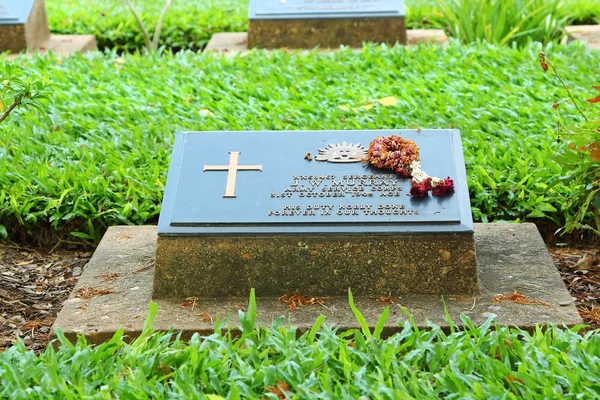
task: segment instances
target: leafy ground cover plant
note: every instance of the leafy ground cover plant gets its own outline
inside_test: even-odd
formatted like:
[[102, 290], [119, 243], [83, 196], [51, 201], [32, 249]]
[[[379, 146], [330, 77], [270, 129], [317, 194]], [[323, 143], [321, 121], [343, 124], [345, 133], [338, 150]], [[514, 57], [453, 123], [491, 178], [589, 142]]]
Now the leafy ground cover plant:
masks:
[[172, 4], [172, 0], [166, 0], [165, 4], [156, 25], [152, 40], [150, 40], [150, 35], [145, 25], [141, 19], [133, 4], [130, 0], [125, 0], [128, 7], [134, 16], [138, 25], [142, 32], [145, 42], [146, 50], [150, 51], [154, 51], [158, 50], [158, 46], [161, 32], [165, 17], [168, 11]]
[[43, 111], [45, 102], [50, 100], [49, 81], [48, 77], [26, 76], [22, 69], [13, 64], [8, 64], [0, 67], [0, 124], [15, 110], [22, 107], [31, 107]]
[[[131, 52], [145, 47], [145, 39], [139, 28], [135, 18], [130, 13], [123, 0], [107, 0], [91, 2], [87, 0], [72, 0], [68, 1], [48, 0], [47, 5], [50, 28], [55, 33], [74, 34], [91, 33], [95, 35], [100, 49], [111, 49]], [[178, 0], [173, 5], [165, 19], [159, 42], [173, 51], [188, 49], [196, 51], [202, 49], [215, 32], [247, 32], [248, 0], [209, 0], [205, 1], [189, 0]], [[407, 0], [407, 24], [408, 28], [442, 27], [452, 34], [451, 27], [455, 19], [468, 20], [469, 16], [452, 12], [446, 15], [435, 0]], [[552, 21], [562, 21], [566, 18], [576, 24], [600, 23], [600, 3], [595, 0], [563, 0], [565, 6], [559, 8]], [[162, 10], [163, 3], [159, 1], [147, 1], [135, 3], [141, 20], [147, 27], [147, 31], [154, 31]], [[527, 0], [495, 1], [500, 6], [505, 3], [514, 6]], [[490, 9], [477, 9], [474, 13], [488, 15], [488, 19], [492, 18]], [[481, 6], [483, 0], [461, 0], [461, 3], [470, 3]], [[540, 21], [546, 32], [551, 26], [550, 21]], [[527, 25], [533, 26], [533, 21], [528, 21]], [[458, 0], [446, 0], [449, 4]], [[536, 32], [541, 29], [536, 27]]]
[[[100, 49], [104, 49], [129, 52], [146, 48], [146, 40], [137, 20], [123, 0], [111, 0], [95, 1], [79, 0], [67, 1], [51, 0], [46, 2], [51, 32], [66, 34], [94, 34]], [[205, 1], [189, 0], [175, 0], [164, 19], [158, 42], [169, 49], [175, 51], [186, 49], [197, 51], [203, 49], [212, 35], [218, 32], [241, 32], [247, 30], [248, 0], [209, 0]], [[164, 6], [164, 1], [136, 1], [135, 7], [141, 21], [149, 32], [155, 32]]]
[[[295, 328], [286, 326], [281, 319], [266, 329], [257, 326], [257, 302], [251, 293], [247, 314], [240, 311], [240, 335], [233, 335], [217, 321], [214, 334], [202, 337], [195, 333], [188, 342], [172, 332], [158, 333], [151, 328], [158, 308], [152, 302], [142, 334], [131, 343], [126, 343], [122, 330], [106, 343], [90, 347], [82, 337], [73, 345], [58, 330], [59, 350], [50, 347], [37, 356], [20, 343], [0, 354], [0, 397], [14, 399], [45, 398], [178, 398], [197, 399], [290, 398], [321, 399], [358, 398], [385, 399], [454, 398], [487, 399], [493, 398], [520, 399], [577, 397], [594, 399], [600, 389], [600, 335], [594, 332], [578, 335], [581, 327], [536, 329], [532, 333], [493, 324], [493, 318], [476, 327], [467, 317], [462, 317], [463, 329], [459, 330], [452, 324], [448, 333], [432, 323], [427, 330], [419, 329], [410, 318], [396, 335], [382, 340], [377, 327], [372, 333], [368, 327], [343, 333], [325, 325], [325, 316], [319, 317], [311, 330], [299, 335]], [[364, 319], [350, 298], [350, 303], [358, 320]], [[387, 307], [380, 318], [380, 324], [387, 319]]]
[[437, 3], [443, 16], [442, 23], [448, 30], [451, 36], [460, 40], [465, 43], [469, 43], [482, 40], [503, 45], [514, 43], [522, 45], [532, 41], [547, 43], [562, 36], [562, 31], [567, 24], [568, 18], [562, 10], [565, 5], [564, 0], [438, 0]]
[[[565, 123], [561, 117], [559, 102], [555, 102], [553, 106], [557, 113], [557, 142], [561, 142], [563, 137], [567, 139], [567, 149], [558, 159], [563, 168], [563, 172], [559, 179], [573, 181], [575, 189], [569, 199], [565, 204], [565, 210], [567, 217], [564, 229], [567, 234], [575, 230], [588, 230], [600, 238], [600, 114], [597, 107], [589, 112], [584, 112], [571, 92], [569, 87], [554, 64], [542, 52], [539, 56], [541, 65], [544, 71], [549, 71], [560, 83], [567, 95], [567, 99], [576, 109], [582, 121], [574, 124]], [[586, 101], [591, 104], [600, 103], [600, 95]], [[592, 86], [595, 90], [600, 91], [600, 86]]]
[[[546, 137], [554, 125], [554, 111], [546, 102], [562, 89], [550, 83], [533, 62], [540, 50], [535, 46], [518, 49], [482, 44], [466, 47], [455, 43], [448, 47], [366, 47], [362, 52], [344, 51], [326, 54], [312, 53], [306, 55], [282, 52], [253, 52], [242, 58], [201, 57], [184, 52], [173, 55], [126, 56], [94, 54], [63, 59], [44, 57], [18, 60], [28, 70], [52, 77], [54, 103], [45, 115], [22, 112], [18, 122], [9, 118], [0, 131], [0, 219], [12, 238], [23, 243], [34, 238], [42, 242], [74, 233], [80, 240], [98, 241], [107, 225], [152, 223], [157, 220], [175, 131], [180, 130], [272, 130], [430, 128], [458, 128], [462, 133], [473, 214], [476, 221], [519, 220], [551, 220], [557, 229], [564, 221], [563, 208], [576, 189], [571, 181], [554, 182], [562, 169], [553, 156], [565, 150], [558, 144], [549, 142]], [[574, 93], [585, 92], [600, 60], [600, 54], [581, 46], [556, 47], [552, 54], [557, 63], [567, 65]], [[368, 107], [355, 106], [393, 95], [397, 101]], [[564, 104], [566, 112], [574, 107]]]
[[[8, 118], [10, 114], [22, 108], [31, 108], [43, 111], [46, 104], [50, 99], [49, 81], [47, 76], [42, 77], [36, 76], [27, 76], [21, 68], [13, 64], [7, 64], [0, 67], [0, 124]], [[8, 235], [7, 230], [0, 219], [0, 238], [6, 238]], [[0, 192], [0, 197], [4, 196], [4, 192]]]

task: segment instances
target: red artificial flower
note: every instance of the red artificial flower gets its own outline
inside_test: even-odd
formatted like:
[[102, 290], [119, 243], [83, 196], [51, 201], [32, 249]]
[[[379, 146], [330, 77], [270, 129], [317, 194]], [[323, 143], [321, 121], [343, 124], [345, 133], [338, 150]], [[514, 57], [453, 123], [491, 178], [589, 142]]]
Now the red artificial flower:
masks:
[[410, 178], [411, 176], [411, 174], [409, 170], [401, 167], [398, 167], [395, 171], [398, 176], [402, 178]]
[[429, 178], [419, 184], [413, 180], [411, 184], [410, 195], [414, 197], [423, 197], [427, 195], [428, 193], [432, 188], [431, 182], [432, 182], [431, 178]]
[[432, 192], [433, 196], [442, 196], [448, 193], [453, 192], [455, 188], [453, 180], [451, 180], [449, 176], [447, 178], [440, 181], [433, 188]]

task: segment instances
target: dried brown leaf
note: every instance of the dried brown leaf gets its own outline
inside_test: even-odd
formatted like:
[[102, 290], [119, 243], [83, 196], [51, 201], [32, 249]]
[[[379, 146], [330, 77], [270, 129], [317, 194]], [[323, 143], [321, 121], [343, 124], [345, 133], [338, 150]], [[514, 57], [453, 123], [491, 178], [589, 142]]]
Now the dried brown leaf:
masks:
[[90, 299], [93, 297], [106, 295], [114, 293], [114, 291], [107, 287], [101, 288], [94, 288], [85, 286], [81, 286], [76, 292], [76, 297], [86, 299]]
[[289, 392], [290, 388], [289, 386], [290, 385], [285, 382], [278, 382], [276, 386], [271, 387], [267, 388], [268, 392], [274, 395], [279, 399], [285, 399], [287, 398], [284, 392]]
[[108, 283], [112, 283], [115, 279], [116, 280], [119, 275], [118, 273], [112, 273], [108, 274], [101, 274], [100, 276], [104, 282]]
[[179, 304], [179, 306], [183, 308], [187, 307], [191, 307], [192, 310], [196, 307], [197, 303], [198, 297], [189, 297], [185, 299], [187, 300]]
[[298, 294], [285, 294], [278, 299], [282, 303], [287, 303], [290, 311], [294, 311], [303, 306], [312, 305], [320, 305], [324, 306], [324, 300], [329, 298], [325, 297], [312, 297], [308, 298], [302, 295]]
[[548, 302], [543, 301], [529, 298], [523, 294], [519, 293], [515, 291], [514, 293], [507, 295], [499, 295], [501, 294], [495, 296], [491, 299], [492, 303], [497, 304], [503, 302], [512, 302], [520, 304], [534, 305], [538, 305], [551, 306]]

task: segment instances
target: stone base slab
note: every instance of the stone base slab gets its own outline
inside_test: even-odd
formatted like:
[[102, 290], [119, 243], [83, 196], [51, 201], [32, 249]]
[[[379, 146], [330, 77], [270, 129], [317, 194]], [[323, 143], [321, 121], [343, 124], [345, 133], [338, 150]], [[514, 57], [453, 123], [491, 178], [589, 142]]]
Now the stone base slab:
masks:
[[405, 17], [385, 17], [381, 18], [333, 18], [327, 19], [321, 18], [299, 19], [250, 19], [248, 29], [248, 48], [278, 49], [283, 47], [290, 48], [310, 49], [317, 46], [324, 47], [338, 47], [342, 45], [354, 47], [361, 47], [363, 42], [387, 43], [392, 45], [396, 43], [406, 44], [407, 39], [405, 21]]
[[[249, 51], [248, 40], [248, 32], [232, 33], [217, 33], [212, 36], [209, 42], [202, 53], [225, 53], [229, 55], [245, 54]], [[407, 30], [407, 44], [411, 45], [415, 45], [423, 43], [440, 44], [446, 43], [448, 39], [443, 30], [429, 29], [421, 30]], [[318, 51], [325, 52], [338, 50], [339, 46], [329, 49], [322, 47]]]
[[299, 234], [248, 236], [158, 236], [152, 298], [220, 297], [247, 296], [253, 287], [259, 296], [279, 296], [300, 291], [316, 296], [344, 296], [350, 286], [356, 295], [376, 297], [413, 293], [437, 294], [474, 295], [479, 294], [473, 233], [429, 233], [423, 234], [389, 235], [303, 235]]
[[565, 28], [566, 34], [567, 34], [566, 39], [567, 42], [578, 41], [586, 43], [590, 48], [595, 49], [600, 49], [600, 25], [582, 25], [580, 26], [569, 26]]
[[50, 35], [49, 39], [41, 45], [35, 48], [30, 49], [27, 53], [17, 54], [8, 54], [8, 60], [14, 59], [21, 55], [30, 56], [34, 54], [44, 54], [49, 51], [62, 56], [68, 56], [77, 53], [85, 53], [89, 51], [93, 51], [97, 49], [95, 36], [86, 34], [87, 35]]
[[[460, 327], [460, 315], [465, 314], [478, 325], [494, 313], [498, 323], [530, 330], [537, 324], [556, 324], [570, 326], [581, 324], [582, 320], [576, 309], [534, 224], [475, 224], [475, 237], [480, 280], [480, 295], [476, 297], [460, 297], [432, 295], [405, 295], [395, 299], [383, 334], [389, 335], [399, 331], [402, 324], [407, 318], [400, 306], [407, 308], [420, 327], [426, 328], [428, 321], [447, 327], [445, 308], [454, 322]], [[77, 335], [85, 335], [90, 343], [103, 342], [112, 336], [121, 327], [131, 339], [141, 332], [151, 298], [157, 235], [155, 226], [118, 226], [108, 230], [84, 271], [75, 289], [59, 314], [53, 329], [60, 327], [69, 339], [74, 341]], [[186, 306], [179, 305], [187, 299], [157, 301], [159, 309], [154, 328], [165, 331], [172, 327], [186, 338], [197, 332], [204, 336], [214, 332], [213, 319], [228, 320], [229, 326], [236, 327], [238, 310], [247, 307], [247, 297], [223, 299], [198, 298], [192, 308], [190, 300]], [[258, 322], [266, 325], [283, 316], [286, 322], [297, 327], [301, 332], [310, 329], [319, 315], [326, 315], [326, 323], [345, 329], [360, 327], [348, 305], [346, 295], [324, 300], [324, 306], [312, 305], [290, 312], [287, 305], [272, 297], [258, 299]], [[370, 325], [374, 326], [385, 305], [370, 297], [358, 297], [354, 300]], [[508, 302], [493, 304], [492, 297], [497, 294], [507, 295], [516, 291], [534, 299], [544, 301], [550, 305], [527, 305]], [[95, 293], [89, 288], [99, 290], [89, 298], [81, 298], [86, 293]], [[301, 293], [310, 298], [311, 293]], [[413, 284], [420, 285], [418, 279]]]

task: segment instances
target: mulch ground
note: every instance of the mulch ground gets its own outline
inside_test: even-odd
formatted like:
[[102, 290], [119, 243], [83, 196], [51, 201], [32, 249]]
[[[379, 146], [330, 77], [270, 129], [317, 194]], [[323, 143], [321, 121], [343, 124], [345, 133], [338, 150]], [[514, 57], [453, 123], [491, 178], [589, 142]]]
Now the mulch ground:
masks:
[[67, 299], [90, 257], [92, 253], [80, 251], [66, 251], [44, 252], [38, 250], [0, 244], [0, 350], [10, 345], [17, 337], [21, 338], [27, 347], [33, 350], [43, 350], [48, 342], [50, 329], [63, 303]]
[[[91, 252], [62, 250], [49, 252], [0, 244], [0, 351], [13, 343], [17, 337], [21, 338], [27, 347], [36, 351], [43, 350], [48, 342], [50, 329], [63, 303], [68, 297], [92, 254]], [[550, 248], [555, 263], [572, 295], [574, 301], [585, 322], [593, 329], [600, 329], [600, 253], [599, 249]]]

